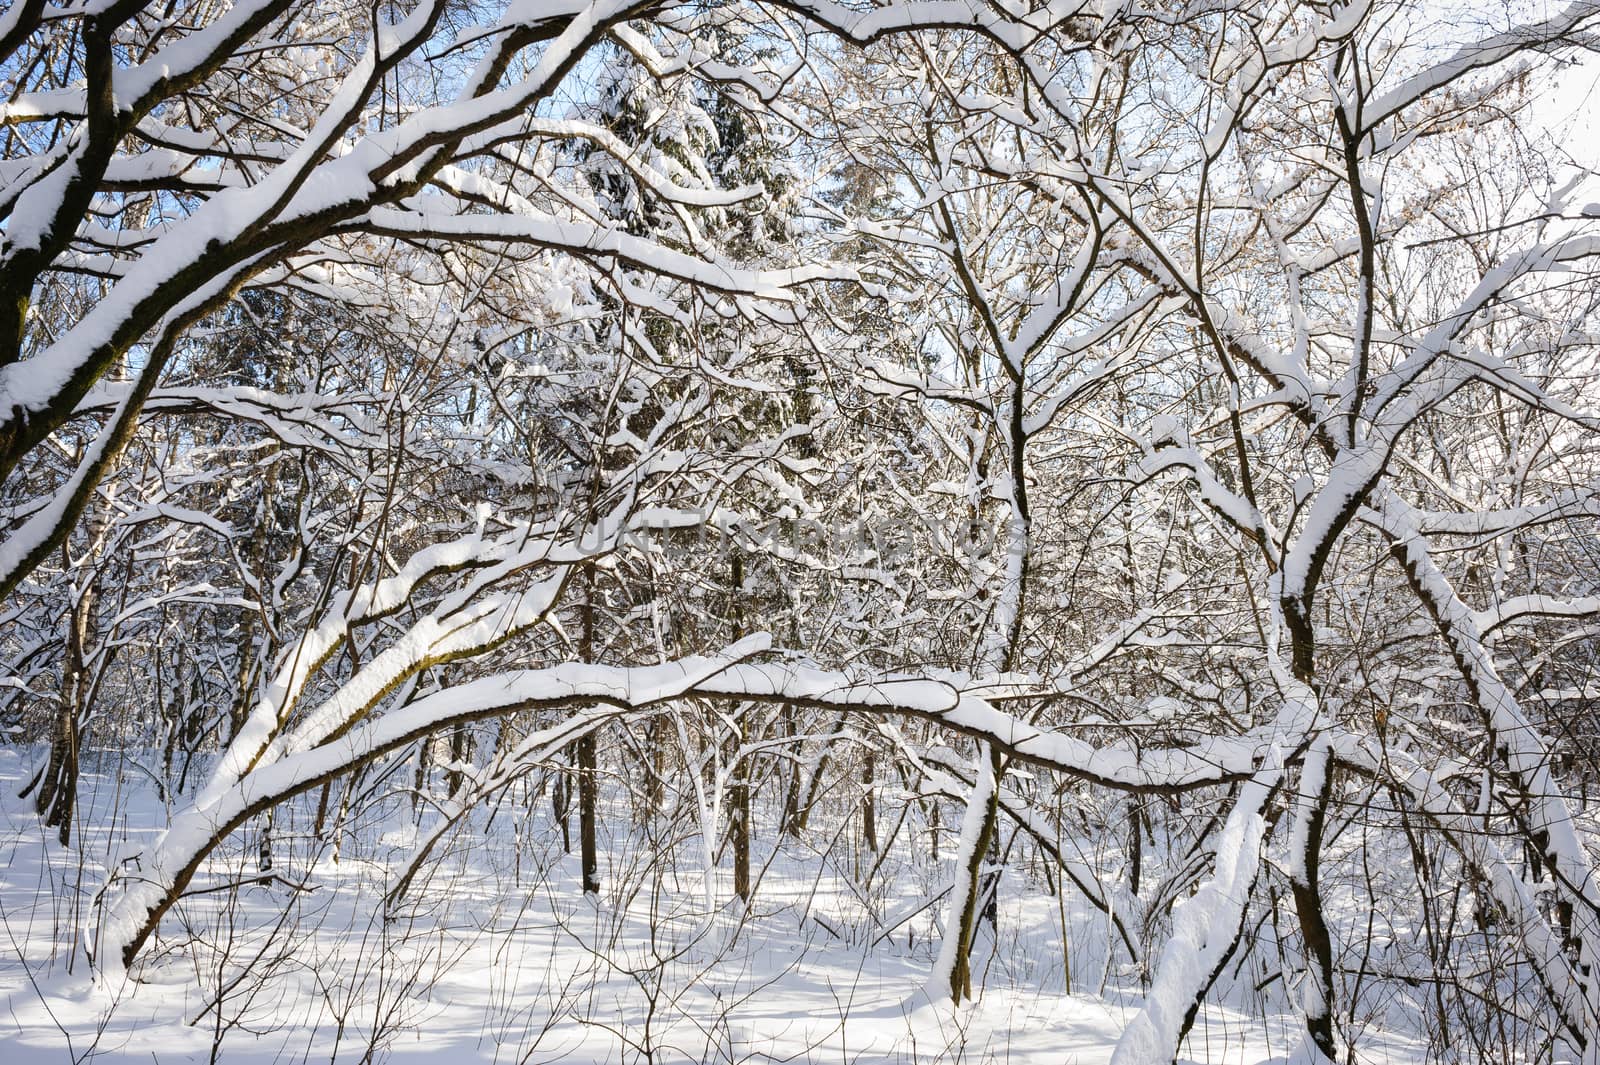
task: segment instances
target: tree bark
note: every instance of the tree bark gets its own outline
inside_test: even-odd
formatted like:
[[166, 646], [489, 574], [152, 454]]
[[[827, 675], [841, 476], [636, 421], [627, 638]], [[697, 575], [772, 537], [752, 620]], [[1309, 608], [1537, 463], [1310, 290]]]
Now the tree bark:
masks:
[[[575, 743], [575, 757], [578, 792], [580, 851], [583, 893], [597, 895], [601, 887], [597, 849], [597, 810], [598, 800], [597, 747], [595, 734], [589, 731]], [[594, 567], [589, 564], [584, 567], [584, 599], [581, 610], [580, 655], [582, 662], [594, 661], [595, 611]]]
[[[736, 726], [730, 738], [731, 756], [736, 760], [732, 768], [730, 787], [730, 833], [733, 852], [734, 892], [741, 902], [749, 903], [751, 895], [751, 800], [748, 776], [748, 760], [741, 755], [747, 738], [745, 707], [736, 714]], [[736, 549], [731, 559], [732, 631], [733, 640], [737, 641], [746, 635], [743, 607], [743, 569], [741, 556]]]
[[983, 892], [981, 884], [981, 871], [997, 836], [999, 787], [1002, 768], [999, 754], [986, 746], [979, 757], [988, 757], [992, 780], [981, 817], [981, 824], [962, 868], [957, 870], [957, 876], [966, 882], [956, 889], [961, 892], [962, 902], [958, 913], [952, 913], [957, 925], [952, 931], [957, 935], [953, 964], [950, 971], [950, 991], [952, 1002], [958, 1004], [973, 997], [971, 954]]
[[595, 734], [591, 732], [577, 741], [575, 746], [578, 790], [579, 829], [583, 892], [597, 895], [601, 887], [598, 865], [597, 840], [597, 811], [598, 789]]

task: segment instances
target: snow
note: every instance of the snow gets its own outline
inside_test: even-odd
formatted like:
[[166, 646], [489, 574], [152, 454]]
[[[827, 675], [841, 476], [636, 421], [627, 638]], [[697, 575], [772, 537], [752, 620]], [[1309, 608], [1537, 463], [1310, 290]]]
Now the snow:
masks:
[[1443, 61], [1433, 64], [1367, 103], [1363, 110], [1365, 122], [1372, 125], [1459, 78], [1465, 73], [1499, 63], [1528, 47], [1530, 41], [1557, 40], [1567, 36], [1584, 23], [1594, 18], [1600, 7], [1594, 0], [1575, 0], [1557, 8], [1541, 22], [1512, 28], [1463, 45]]
[[[824, 0], [647, 8], [631, 0], [507, 0], [461, 12], [439, 0], [349, 10], [251, 0], [140, 14], [115, 30], [115, 146], [89, 144], [89, 94], [69, 56], [109, 0], [50, 8], [5, 61], [19, 79], [0, 106], [0, 263], [22, 331], [0, 341], [1, 584], [0, 851], [0, 1059], [91, 1058], [517, 1060], [1316, 1062], [1305, 1022], [1329, 1016], [1358, 1061], [1424, 1058], [1487, 1004], [1554, 1062], [1600, 1025], [1600, 862], [1584, 741], [1597, 594], [1593, 180], [1542, 170], [1565, 165], [1520, 84], [1589, 43], [1600, 0], [1435, 20], [1427, 4], [1377, 18], [1369, 0], [1267, 12], [1200, 5], [1194, 48], [1171, 49], [1160, 12], [1117, 0]], [[580, 736], [601, 743], [606, 870], [586, 899], [549, 808]], [[58, 844], [18, 793], [78, 706], [84, 799]], [[974, 1003], [947, 1001], [978, 865], [1001, 876], [1001, 920], [973, 929]], [[1316, 883], [1335, 943], [1332, 984], [1312, 972], [1294, 907]], [[727, 841], [739, 824], [758, 829], [752, 899], [731, 900]], [[636, 73], [636, 115], [596, 106], [599, 65]], [[232, 343], [230, 316], [248, 318], [270, 351]], [[733, 797], [752, 772], [761, 816], [746, 821]], [[998, 866], [977, 849], [998, 806]], [[816, 787], [801, 827], [788, 781]], [[1332, 119], [1357, 125], [1343, 159]]]
[[953, 973], [963, 946], [960, 925], [962, 916], [971, 901], [973, 893], [981, 889], [982, 878], [975, 879], [965, 874], [972, 865], [991, 802], [996, 795], [998, 784], [988, 749], [980, 744], [975, 760], [975, 782], [966, 798], [961, 827], [953, 857], [955, 872], [945, 911], [945, 926], [940, 948], [925, 985], [925, 993], [932, 1002], [948, 996]]
[[1259, 871], [1261, 843], [1265, 828], [1263, 813], [1272, 792], [1273, 777], [1251, 780], [1241, 792], [1217, 842], [1214, 874], [1193, 897], [1174, 906], [1172, 932], [1157, 962], [1154, 980], [1142, 1010], [1132, 1019], [1117, 1042], [1111, 1065], [1160, 1065], [1178, 1058], [1179, 1034], [1194, 1003], [1203, 996], [1231, 952]]
[[1234, 737], [1211, 737], [1192, 747], [1146, 750], [1114, 742], [1098, 747], [1062, 733], [1041, 730], [946, 682], [895, 676], [862, 677], [787, 664], [747, 663], [708, 678], [698, 687], [705, 692], [793, 700], [834, 707], [876, 710], [933, 718], [960, 731], [1000, 744], [1009, 754], [1024, 760], [1057, 767], [1086, 778], [1155, 789], [1199, 787], [1249, 775], [1260, 756], [1272, 743], [1270, 732]]
[[[225, 1062], [358, 1061], [375, 1045], [381, 1061], [461, 1064], [532, 1060], [631, 1060], [647, 1039], [659, 1062], [694, 1062], [765, 1055], [797, 1062], [855, 1061], [912, 1064], [966, 1060], [1105, 1063], [1139, 1000], [1136, 981], [1114, 980], [1102, 996], [1060, 987], [1062, 940], [1054, 900], [1021, 874], [1001, 880], [1001, 939], [975, 971], [981, 998], [958, 1012], [921, 994], [938, 936], [935, 913], [896, 918], [921, 904], [933, 869], [897, 856], [887, 868], [889, 891], [864, 900], [839, 869], [816, 874], [808, 849], [762, 840], [761, 915], [745, 921], [735, 906], [709, 912], [689, 884], [652, 897], [652, 870], [631, 863], [627, 810], [607, 811], [602, 841], [604, 889], [598, 907], [580, 898], [577, 856], [564, 855], [546, 804], [522, 794], [502, 806], [490, 833], [482, 816], [442, 841], [432, 870], [400, 904], [386, 908], [381, 896], [419, 838], [405, 801], [386, 800], [353, 816], [337, 858], [308, 835], [313, 803], [291, 804], [275, 821], [288, 882], [195, 894], [181, 904], [193, 959], [154, 957], [128, 978], [94, 979], [59, 950], [47, 890], [88, 918], [88, 885], [73, 873], [78, 857], [52, 848], [14, 797], [26, 762], [10, 749], [0, 751], [0, 914], [7, 950], [0, 953], [0, 1060], [32, 1063], [91, 1048], [101, 1063], [205, 1062], [219, 1045]], [[81, 854], [93, 873], [122, 840], [148, 840], [164, 819], [163, 806], [138, 773], [107, 751], [88, 778], [87, 805], [121, 811], [115, 822], [96, 815]], [[1292, 1017], [1255, 1022], [1225, 1005], [1202, 1010], [1185, 1059], [1215, 1065], [1275, 1065], [1295, 1040]], [[1098, 972], [1104, 947], [1102, 917], [1074, 896], [1067, 910], [1075, 971]], [[211, 859], [208, 884], [247, 882], [253, 856], [247, 843]], [[1420, 1060], [1420, 1046], [1389, 1036], [1379, 1060], [1398, 1065]], [[266, 949], [270, 933], [291, 931], [294, 956]], [[879, 927], [897, 924], [893, 937], [880, 939]]]
[[407, 234], [436, 239], [465, 239], [534, 244], [584, 254], [616, 256], [634, 266], [646, 268], [664, 276], [681, 278], [717, 290], [746, 293], [756, 298], [785, 302], [793, 299], [790, 289], [820, 279], [849, 279], [854, 271], [826, 266], [810, 266], [778, 271], [753, 272], [722, 263], [709, 262], [615, 230], [552, 217], [461, 215], [375, 207], [367, 214], [376, 232]]
[[[1540, 858], [1549, 863], [1579, 903], [1573, 907], [1580, 971], [1600, 972], [1600, 876], [1593, 857], [1579, 836], [1572, 807], [1553, 776], [1549, 743], [1523, 710], [1514, 693], [1506, 685], [1485, 645], [1474, 615], [1434, 563], [1428, 542], [1418, 533], [1415, 512], [1391, 493], [1384, 493], [1382, 522], [1416, 587], [1436, 619], [1472, 689], [1479, 710], [1510, 773], [1525, 796], [1531, 819], [1546, 852]], [[1600, 1019], [1600, 981], [1589, 979], [1559, 991], [1569, 1017], [1580, 1018], [1579, 1030], [1593, 1030]], [[1534, 944], [1536, 955], [1548, 958], [1549, 929], [1541, 919], [1527, 918], [1540, 926]], [[1546, 978], [1556, 980], [1561, 966]], [[1525, 912], [1526, 908], [1511, 907], [1511, 913]]]

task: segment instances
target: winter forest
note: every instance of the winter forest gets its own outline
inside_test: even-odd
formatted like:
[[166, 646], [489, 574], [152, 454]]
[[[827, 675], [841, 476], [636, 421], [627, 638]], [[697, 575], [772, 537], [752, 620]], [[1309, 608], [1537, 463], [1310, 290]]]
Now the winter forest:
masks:
[[1600, 1065], [1600, 175], [1599, 0], [9, 0], [0, 31], [0, 1062], [477, 1063], [1523, 1063]]

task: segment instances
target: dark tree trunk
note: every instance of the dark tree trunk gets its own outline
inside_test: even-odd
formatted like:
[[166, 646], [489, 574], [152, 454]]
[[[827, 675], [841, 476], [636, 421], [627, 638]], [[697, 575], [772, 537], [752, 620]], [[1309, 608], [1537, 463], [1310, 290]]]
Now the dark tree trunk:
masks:
[[58, 707], [52, 731], [50, 753], [43, 774], [36, 780], [39, 790], [34, 805], [45, 827], [58, 829], [58, 841], [64, 846], [69, 843], [79, 777], [82, 719], [86, 705], [90, 683], [85, 658], [96, 599], [92, 579], [75, 604], [69, 620]]
[[597, 840], [597, 811], [598, 785], [596, 759], [596, 739], [592, 732], [577, 740], [576, 749], [580, 843], [583, 892], [597, 894], [601, 887], [598, 865]]
[[876, 761], [876, 752], [869, 749], [866, 754], [863, 765], [862, 774], [863, 793], [861, 808], [863, 844], [867, 850], [875, 854], [879, 849], [876, 826], [875, 791]]
[[[1312, 804], [1305, 814], [1307, 827], [1302, 864], [1303, 873], [1290, 881], [1310, 975], [1314, 985], [1308, 997], [1306, 1012], [1307, 1036], [1316, 1049], [1331, 1061], [1338, 1059], [1333, 1029], [1333, 959], [1332, 936], [1326, 920], [1319, 884], [1320, 852], [1333, 772], [1331, 764], [1323, 762], [1320, 780], [1312, 793], [1301, 797]], [[1283, 600], [1285, 622], [1291, 636], [1293, 674], [1315, 692], [1315, 631], [1310, 615], [1310, 603], [1289, 597]]]
[[789, 763], [780, 822], [781, 831], [792, 838], [798, 839], [800, 834], [799, 814], [802, 782], [800, 757], [802, 746], [799, 739], [797, 716], [792, 704], [784, 704], [780, 712], [788, 736], [791, 740], [792, 757]]
[[[582, 883], [582, 890], [588, 894], [598, 894], [601, 885], [598, 865], [597, 832], [598, 778], [596, 736], [590, 731], [575, 743], [575, 758], [577, 775]], [[582, 610], [580, 641], [580, 655], [583, 661], [592, 663], [594, 654], [595, 606], [594, 570], [592, 564], [584, 566], [585, 594]]]
[[[751, 892], [751, 799], [748, 778], [748, 760], [740, 754], [747, 737], [745, 713], [741, 711], [736, 715], [736, 728], [730, 737], [731, 755], [735, 759], [730, 786], [730, 833], [733, 851], [735, 895], [743, 902], [749, 903]], [[743, 606], [743, 568], [741, 555], [735, 550], [731, 560], [732, 636], [735, 642], [745, 636]]]
[[446, 774], [446, 787], [448, 795], [453, 798], [457, 796], [465, 782], [465, 775], [460, 767], [472, 756], [472, 738], [468, 726], [463, 724], [455, 727], [451, 732], [450, 745], [451, 764]]
[[651, 824], [660, 813], [664, 800], [664, 790], [665, 752], [668, 736], [665, 719], [659, 715], [650, 717], [646, 737], [643, 823]]
[[1141, 802], [1135, 795], [1130, 801], [1128, 854], [1129, 866], [1129, 885], [1131, 893], [1137, 897], [1140, 890], [1142, 875], [1142, 857], [1143, 843]]
[[751, 813], [750, 788], [741, 776], [730, 788], [730, 831], [732, 839], [734, 868], [734, 893], [741, 901], [748, 902], [751, 895], [751, 864], [749, 824]]

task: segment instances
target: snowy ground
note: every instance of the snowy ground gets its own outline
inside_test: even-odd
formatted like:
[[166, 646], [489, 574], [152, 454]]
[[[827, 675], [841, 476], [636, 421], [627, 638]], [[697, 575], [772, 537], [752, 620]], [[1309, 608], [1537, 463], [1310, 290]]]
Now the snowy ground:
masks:
[[[1074, 994], [1064, 994], [1061, 916], [1055, 900], [1025, 874], [1007, 874], [998, 941], [980, 962], [984, 990], [977, 1005], [957, 1012], [921, 993], [936, 945], [937, 904], [894, 926], [924, 903], [940, 872], [931, 862], [887, 861], [862, 893], [863, 869], [825, 840], [760, 852], [765, 865], [752, 915], [729, 903], [708, 912], [703, 875], [684, 854], [702, 853], [698, 836], [680, 835], [676, 863], [650, 859], [648, 841], [608, 839], [607, 891], [597, 907], [578, 896], [576, 860], [562, 854], [544, 803], [503, 807], [452, 837], [452, 846], [385, 921], [383, 897], [416, 838], [407, 801], [378, 802], [342, 836], [339, 855], [305, 846], [314, 798], [280, 814], [275, 834], [279, 883], [193, 893], [163, 924], [163, 936], [127, 984], [98, 986], [73, 944], [94, 921], [93, 897], [109, 863], [157, 833], [166, 813], [140, 772], [111, 764], [86, 779], [82, 824], [118, 826], [62, 849], [15, 796], [27, 767], [16, 751], [0, 751], [0, 997], [0, 1062], [371, 1061], [469, 1063], [644, 1061], [1094, 1063], [1108, 1061], [1125, 1019], [1138, 1004], [1137, 981], [1119, 959], [1107, 968], [1104, 916], [1074, 899], [1066, 911]], [[1291, 1046], [1286, 1016], [1267, 1022], [1217, 1007], [1198, 1020], [1185, 1053], [1196, 1062], [1270, 1062]], [[256, 873], [256, 839], [246, 832], [194, 888], [232, 884]], [[1363, 1045], [1362, 1061], [1412, 1061], [1418, 1053], [1396, 1039]]]

